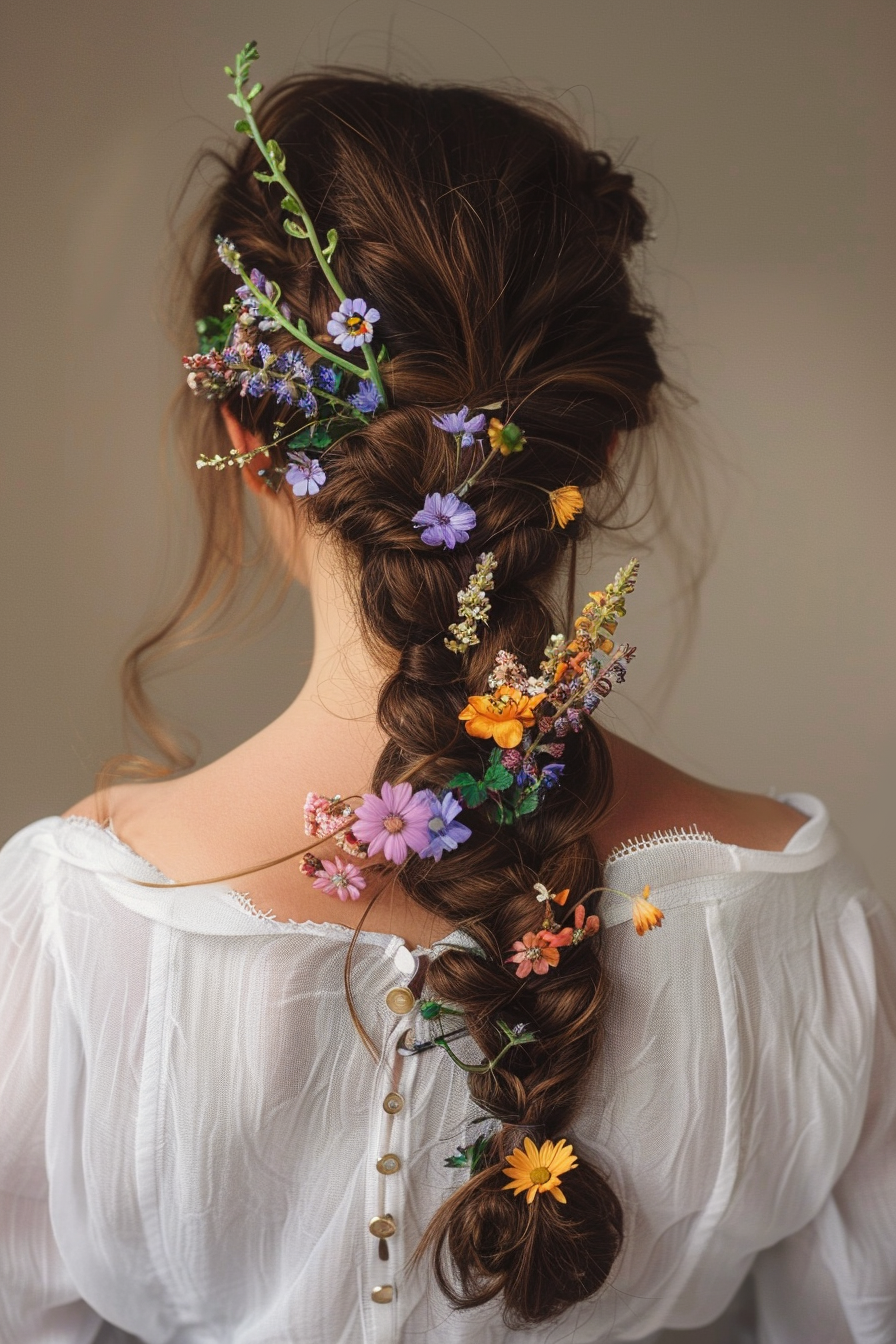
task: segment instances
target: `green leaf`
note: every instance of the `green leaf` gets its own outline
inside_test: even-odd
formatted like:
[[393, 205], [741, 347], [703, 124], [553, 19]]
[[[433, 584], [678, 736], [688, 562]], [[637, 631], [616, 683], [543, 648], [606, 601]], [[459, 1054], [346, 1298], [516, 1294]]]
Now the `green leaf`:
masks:
[[514, 811], [516, 817], [524, 816], [535, 811], [539, 803], [539, 790], [537, 789], [532, 792], [526, 792], [515, 806]]
[[[292, 220], [283, 220], [283, 227], [286, 232], [292, 236], [303, 240], [307, 240], [308, 234], [306, 230]], [[269, 178], [265, 180], [271, 181], [276, 179]]]
[[220, 318], [210, 316], [198, 320], [195, 325], [199, 341], [200, 353], [207, 354], [213, 349], [221, 350], [225, 347], [234, 324], [231, 315]]
[[486, 788], [498, 791], [502, 791], [508, 788], [514, 781], [513, 774], [498, 762], [489, 765], [483, 777], [483, 783]]
[[229, 65], [225, 65], [224, 69], [224, 73], [229, 77], [234, 78], [234, 71]]
[[263, 86], [260, 82], [256, 82], [246, 96], [249, 102], [253, 101], [262, 90]]
[[327, 246], [322, 249], [324, 257], [328, 260], [332, 258], [338, 243], [338, 231], [334, 228], [330, 228], [327, 233]]
[[242, 109], [242, 99], [237, 93], [231, 93], [227, 95], [229, 100]]
[[449, 781], [446, 787], [450, 789], [457, 788], [461, 793], [465, 803], [468, 807], [475, 808], [485, 801], [487, 794], [486, 786], [480, 781], [475, 780], [469, 772], [460, 772]]
[[251, 135], [251, 127], [248, 121], [243, 118], [240, 118], [234, 124], [234, 130], [237, 132]]
[[286, 162], [284, 153], [276, 140], [272, 139], [266, 142], [266, 148], [268, 157], [272, 167], [281, 172], [284, 170]]
[[501, 801], [495, 801], [491, 815], [493, 820], [500, 825], [512, 825], [516, 818], [515, 817], [514, 808], [506, 806]]
[[301, 209], [298, 202], [295, 197], [291, 195], [286, 195], [281, 202], [281, 208], [292, 213], [297, 215], [301, 213]]
[[259, 181], [267, 183], [272, 183], [277, 180], [275, 176], [256, 169], [252, 175]]

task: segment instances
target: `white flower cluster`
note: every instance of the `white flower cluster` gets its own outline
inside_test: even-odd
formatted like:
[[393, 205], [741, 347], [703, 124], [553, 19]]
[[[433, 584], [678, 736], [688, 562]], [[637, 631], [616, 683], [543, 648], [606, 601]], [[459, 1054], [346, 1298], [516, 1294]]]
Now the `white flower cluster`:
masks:
[[460, 653], [480, 642], [476, 628], [479, 621], [487, 625], [491, 604], [487, 594], [494, 589], [493, 575], [496, 563], [494, 554], [490, 552], [479, 555], [477, 566], [465, 588], [458, 593], [458, 622], [449, 626], [449, 632], [454, 638], [445, 638], [444, 643], [451, 652]]

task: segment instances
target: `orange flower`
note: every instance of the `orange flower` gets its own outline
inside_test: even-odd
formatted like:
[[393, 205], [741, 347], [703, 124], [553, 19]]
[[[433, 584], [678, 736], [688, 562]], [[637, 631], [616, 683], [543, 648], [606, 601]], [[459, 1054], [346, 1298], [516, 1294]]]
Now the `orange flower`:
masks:
[[534, 932], [527, 932], [522, 939], [514, 942], [511, 955], [506, 958], [506, 962], [517, 963], [516, 975], [520, 978], [525, 978], [533, 972], [538, 975], [547, 974], [550, 969], [557, 966], [559, 962], [559, 951], [554, 941], [555, 936], [544, 930]]
[[551, 526], [558, 525], [563, 528], [578, 514], [583, 511], [585, 505], [580, 489], [576, 486], [564, 486], [549, 492], [549, 500], [554, 520]]
[[527, 1203], [531, 1204], [537, 1194], [550, 1193], [558, 1202], [567, 1203], [560, 1187], [560, 1177], [577, 1166], [577, 1159], [571, 1145], [562, 1139], [556, 1142], [547, 1141], [537, 1148], [531, 1138], [527, 1136], [524, 1141], [524, 1148], [516, 1148], [508, 1159], [508, 1165], [502, 1173], [511, 1178], [504, 1190], [512, 1189], [516, 1197], [525, 1192]]
[[466, 723], [466, 730], [471, 736], [482, 739], [493, 738], [496, 744], [503, 749], [517, 747], [522, 739], [524, 729], [531, 728], [535, 722], [534, 708], [545, 698], [544, 694], [529, 696], [512, 687], [504, 685], [491, 695], [469, 697], [468, 704], [457, 717]]
[[577, 945], [584, 940], [596, 934], [600, 927], [600, 918], [596, 915], [590, 915], [586, 918], [584, 905], [580, 904], [575, 908], [574, 917], [575, 927], [571, 934], [571, 944]]
[[662, 924], [664, 913], [649, 901], [650, 887], [646, 884], [641, 895], [629, 898], [632, 903], [632, 919], [639, 937], [649, 930]]
[[526, 443], [526, 437], [517, 425], [512, 422], [505, 424], [493, 416], [488, 423], [487, 434], [492, 449], [506, 456], [522, 451]]

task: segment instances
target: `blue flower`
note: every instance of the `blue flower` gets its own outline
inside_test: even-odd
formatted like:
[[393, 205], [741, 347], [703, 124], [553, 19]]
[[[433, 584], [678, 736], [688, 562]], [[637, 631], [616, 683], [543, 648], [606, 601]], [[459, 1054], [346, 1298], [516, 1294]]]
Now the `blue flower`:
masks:
[[559, 785], [561, 776], [565, 768], [564, 764], [557, 762], [553, 762], [543, 766], [541, 770], [540, 778], [545, 788], [550, 789]]
[[357, 391], [348, 398], [349, 403], [356, 409], [364, 414], [372, 415], [376, 411], [382, 400], [380, 393], [376, 385], [372, 380], [362, 379], [359, 383]]
[[431, 791], [427, 790], [431, 811], [431, 816], [428, 823], [429, 842], [425, 848], [419, 851], [422, 858], [433, 858], [437, 863], [444, 852], [456, 849], [459, 844], [467, 841], [472, 833], [470, 828], [456, 820], [462, 809], [461, 805], [450, 791], [440, 799]]
[[315, 397], [310, 391], [306, 391], [298, 400], [298, 405], [304, 412], [307, 419], [312, 419], [316, 417], [318, 410], [318, 403]]
[[432, 546], [444, 545], [447, 549], [453, 550], [456, 544], [466, 542], [476, 525], [476, 515], [471, 507], [463, 503], [452, 493], [443, 496], [437, 492], [425, 497], [423, 508], [414, 515], [412, 520], [415, 526], [424, 527], [420, 539], [426, 544]]
[[319, 388], [324, 391], [332, 394], [336, 391], [337, 383], [337, 376], [335, 371], [327, 365], [318, 363], [314, 368], [314, 380]]
[[265, 395], [269, 389], [268, 379], [261, 373], [257, 373], [250, 376], [243, 375], [244, 380], [241, 393], [243, 396], [248, 395], [254, 397], [261, 397]]
[[474, 442], [474, 436], [483, 432], [486, 424], [485, 415], [481, 413], [469, 418], [469, 407], [465, 405], [456, 413], [448, 413], [431, 419], [435, 427], [455, 436], [461, 436], [461, 447], [471, 447]]
[[315, 495], [326, 480], [326, 475], [320, 465], [318, 460], [309, 458], [304, 452], [287, 454], [293, 464], [286, 470], [285, 477], [287, 483], [291, 485], [294, 495], [298, 496]]
[[366, 301], [360, 298], [350, 299], [346, 298], [339, 304], [339, 309], [331, 313], [331, 318], [326, 328], [338, 346], [347, 351], [371, 342], [373, 338], [373, 324], [381, 318], [377, 309], [367, 307]]

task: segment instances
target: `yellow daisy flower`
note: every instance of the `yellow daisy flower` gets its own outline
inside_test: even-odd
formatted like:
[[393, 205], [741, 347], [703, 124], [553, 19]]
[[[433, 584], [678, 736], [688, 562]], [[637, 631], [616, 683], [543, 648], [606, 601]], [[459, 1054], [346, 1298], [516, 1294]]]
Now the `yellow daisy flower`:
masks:
[[552, 525], [559, 525], [562, 529], [578, 514], [584, 510], [584, 500], [580, 490], [577, 486], [564, 486], [549, 492], [549, 500], [554, 520]]
[[566, 1203], [566, 1199], [560, 1188], [560, 1177], [577, 1166], [577, 1159], [570, 1144], [562, 1139], [556, 1142], [546, 1141], [539, 1150], [530, 1137], [526, 1137], [523, 1148], [516, 1148], [508, 1159], [508, 1166], [503, 1169], [503, 1174], [511, 1178], [509, 1182], [503, 1189], [512, 1189], [517, 1196], [525, 1192], [527, 1203], [531, 1204], [536, 1194], [549, 1193], [559, 1202]]
[[646, 884], [641, 895], [629, 898], [632, 902], [632, 916], [635, 928], [639, 936], [653, 928], [662, 924], [664, 913], [649, 901], [650, 887]]

